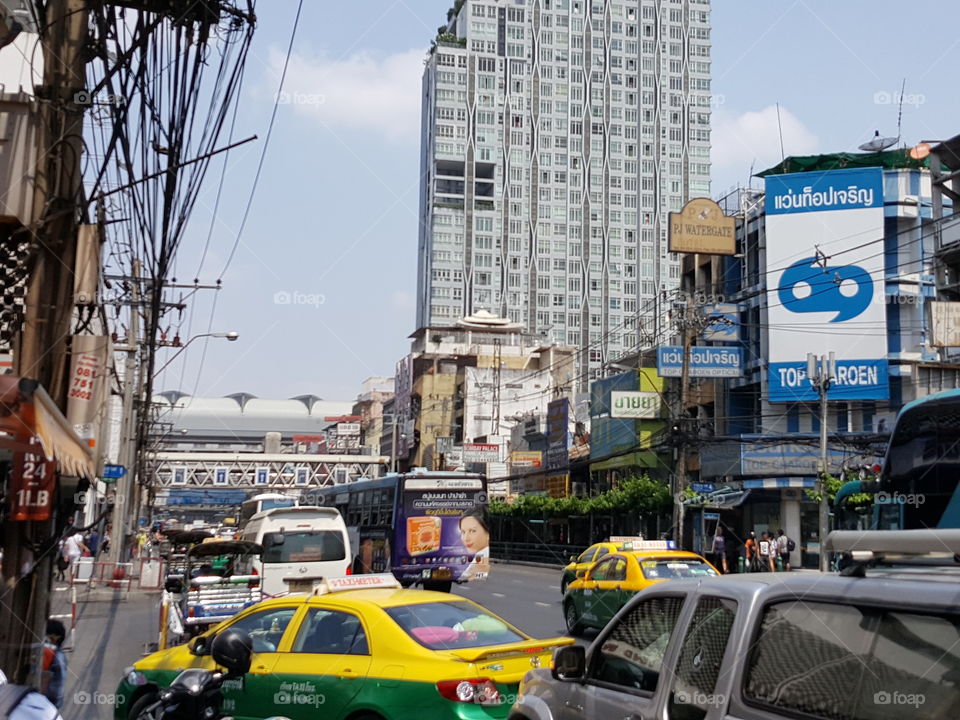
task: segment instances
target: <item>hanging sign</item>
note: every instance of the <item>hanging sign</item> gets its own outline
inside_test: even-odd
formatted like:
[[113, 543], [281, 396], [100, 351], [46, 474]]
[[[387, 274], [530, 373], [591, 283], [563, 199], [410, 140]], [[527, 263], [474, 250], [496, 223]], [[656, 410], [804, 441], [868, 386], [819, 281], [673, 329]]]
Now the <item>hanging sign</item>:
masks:
[[24, 452], [18, 451], [13, 454], [9, 499], [10, 505], [9, 520], [14, 521], [48, 521], [51, 515], [56, 478], [56, 464], [54, 459], [47, 459], [38, 438], [32, 437], [28, 443], [35, 448], [35, 452]]

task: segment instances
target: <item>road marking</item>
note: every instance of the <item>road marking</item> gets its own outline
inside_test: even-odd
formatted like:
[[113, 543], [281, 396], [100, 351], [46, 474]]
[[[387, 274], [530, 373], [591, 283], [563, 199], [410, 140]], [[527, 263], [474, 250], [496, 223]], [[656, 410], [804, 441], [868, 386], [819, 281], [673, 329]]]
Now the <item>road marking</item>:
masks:
[[555, 585], [551, 585], [550, 587], [549, 585], [549, 589], [554, 590], [560, 590], [560, 586], [559, 585], [553, 586]]
[[539, 606], [546, 607], [551, 607], [551, 605], [550, 603], [546, 603], [537, 601], [534, 603]]
[[495, 597], [501, 598], [505, 597], [505, 594], [501, 593], [494, 592], [491, 594]]
[[61, 619], [72, 618], [72, 614], [68, 613], [66, 614], [58, 614], [50, 615], [49, 617], [53, 619]]

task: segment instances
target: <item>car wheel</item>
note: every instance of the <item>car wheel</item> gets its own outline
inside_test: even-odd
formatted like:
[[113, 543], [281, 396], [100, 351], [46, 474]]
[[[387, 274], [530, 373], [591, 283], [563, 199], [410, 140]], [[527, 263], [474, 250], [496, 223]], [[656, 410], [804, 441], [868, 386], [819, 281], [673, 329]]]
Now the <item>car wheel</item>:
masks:
[[423, 589], [426, 590], [449, 593], [452, 588], [452, 581], [423, 581]]
[[128, 720], [158, 720], [162, 717], [163, 711], [163, 707], [157, 692], [149, 692], [140, 696], [132, 705], [127, 715]]
[[566, 625], [568, 632], [571, 636], [578, 636], [582, 634], [583, 630], [582, 622], [578, 616], [575, 604], [572, 600], [565, 605], [564, 614]]

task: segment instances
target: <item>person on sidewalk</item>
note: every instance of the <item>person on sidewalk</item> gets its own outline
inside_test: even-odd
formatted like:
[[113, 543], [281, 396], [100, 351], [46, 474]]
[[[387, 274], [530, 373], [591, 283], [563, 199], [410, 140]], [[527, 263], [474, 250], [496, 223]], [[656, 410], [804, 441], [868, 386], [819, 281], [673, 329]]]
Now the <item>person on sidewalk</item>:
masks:
[[726, 550], [726, 541], [722, 527], [718, 525], [713, 543], [713, 551], [721, 567], [722, 574], [729, 574]]
[[62, 649], [66, 634], [65, 626], [61, 621], [54, 619], [48, 619], [46, 629], [46, 636], [42, 644], [43, 654], [42, 690], [45, 697], [59, 709], [63, 707], [67, 672], [67, 661]]
[[72, 571], [75, 567], [75, 563], [86, 552], [88, 552], [88, 548], [84, 542], [82, 533], [78, 531], [65, 540], [63, 546], [63, 557], [67, 560], [68, 566], [72, 566]]
[[759, 570], [758, 550], [755, 532], [751, 531], [748, 536], [744, 546], [745, 558], [745, 563], [747, 572], [755, 572]]
[[776, 539], [779, 557], [781, 558], [783, 570], [787, 571], [791, 570], [790, 559], [791, 545], [796, 546], [785, 534], [782, 528], [778, 530], [778, 535]]

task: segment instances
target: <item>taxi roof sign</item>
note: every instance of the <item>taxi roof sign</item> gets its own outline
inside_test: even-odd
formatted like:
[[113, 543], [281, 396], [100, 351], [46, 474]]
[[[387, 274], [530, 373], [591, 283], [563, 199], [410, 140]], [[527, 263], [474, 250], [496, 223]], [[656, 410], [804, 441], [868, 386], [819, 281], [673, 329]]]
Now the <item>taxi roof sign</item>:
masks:
[[645, 540], [642, 536], [610, 536], [607, 542], [616, 543], [637, 542]]
[[677, 550], [676, 542], [672, 540], [639, 540], [637, 541], [627, 542], [623, 543], [623, 549], [634, 551], [658, 551]]
[[284, 581], [288, 587], [290, 594], [307, 592], [316, 595], [324, 595], [330, 593], [350, 590], [387, 588], [398, 589], [403, 587], [391, 573], [369, 574], [326, 578], [321, 576], [284, 577]]

